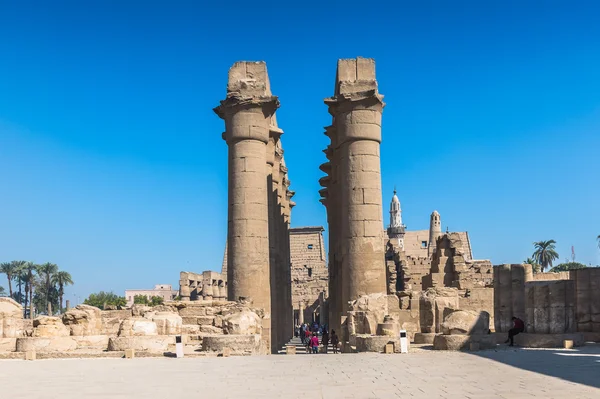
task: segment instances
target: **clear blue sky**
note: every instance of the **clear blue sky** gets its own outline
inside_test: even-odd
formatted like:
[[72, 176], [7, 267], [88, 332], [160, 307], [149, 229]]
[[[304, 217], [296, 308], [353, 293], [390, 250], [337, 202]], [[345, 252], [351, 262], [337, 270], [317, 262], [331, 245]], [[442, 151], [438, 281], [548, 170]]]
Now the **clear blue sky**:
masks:
[[408, 229], [427, 229], [429, 214], [436, 208], [442, 215], [443, 229], [470, 231], [475, 257], [491, 259], [493, 263], [520, 262], [532, 253], [532, 241], [556, 238], [561, 262], [575, 249], [578, 262], [600, 264], [595, 238], [600, 232], [600, 23], [600, 3], [593, 1], [473, 1], [356, 2], [347, 1], [249, 2], [151, 1], [0, 1], [0, 224], [0, 260], [50, 261], [71, 272], [77, 284], [67, 295], [84, 297], [92, 291], [150, 287], [160, 282], [177, 285], [179, 270], [219, 270], [226, 237], [227, 146], [220, 137], [225, 125], [211, 110], [224, 98], [228, 67], [237, 60], [266, 60], [273, 90], [282, 103], [277, 119], [284, 132], [283, 145], [297, 204], [292, 217], [293, 226], [326, 224], [325, 211], [318, 201], [319, 164], [325, 160], [321, 150], [328, 144], [322, 128], [332, 121], [322, 100], [332, 94], [337, 59], [361, 56], [376, 58], [380, 90], [386, 101], [381, 152], [385, 213], [396, 184]]

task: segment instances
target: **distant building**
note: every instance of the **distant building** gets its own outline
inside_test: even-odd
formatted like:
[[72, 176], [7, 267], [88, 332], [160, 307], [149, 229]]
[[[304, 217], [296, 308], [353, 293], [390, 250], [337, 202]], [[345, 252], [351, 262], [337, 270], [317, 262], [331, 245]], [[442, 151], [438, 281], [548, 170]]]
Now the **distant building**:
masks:
[[137, 295], [141, 295], [145, 296], [149, 299], [154, 296], [162, 297], [165, 301], [169, 301], [174, 299], [178, 295], [178, 291], [172, 289], [172, 285], [168, 284], [161, 284], [159, 285], [155, 285], [154, 289], [130, 289], [125, 291], [125, 297], [127, 301], [127, 306], [133, 305], [134, 301], [134, 297]]

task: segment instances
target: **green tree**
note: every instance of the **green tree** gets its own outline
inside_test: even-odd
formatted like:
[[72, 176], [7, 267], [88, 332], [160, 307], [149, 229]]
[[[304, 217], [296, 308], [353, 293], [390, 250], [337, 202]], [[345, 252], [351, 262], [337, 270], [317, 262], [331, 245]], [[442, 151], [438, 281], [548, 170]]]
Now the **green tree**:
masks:
[[150, 300], [150, 306], [155, 306], [162, 305], [164, 302], [164, 298], [159, 296], [152, 296]]
[[4, 296], [6, 295], [6, 291], [5, 291], [4, 287], [0, 286], [0, 297]]
[[534, 242], [534, 246], [535, 250], [532, 256], [535, 261], [541, 266], [541, 270], [542, 272], [547, 268], [552, 266], [553, 261], [559, 258], [558, 254], [555, 247], [556, 241], [554, 240], [548, 240], [544, 241]]
[[37, 272], [38, 267], [39, 266], [32, 262], [26, 262], [23, 266], [23, 277], [25, 285], [25, 294], [26, 298], [25, 302], [25, 309], [27, 304], [27, 296], [29, 300], [29, 316], [32, 320], [34, 315], [33, 306], [33, 295], [35, 283], [35, 276]]
[[105, 305], [111, 305], [119, 307], [125, 307], [127, 302], [125, 297], [120, 297], [112, 292], [108, 292], [100, 291], [101, 292], [90, 294], [89, 297], [84, 301], [84, 305], [85, 304], [103, 309]]
[[58, 271], [58, 265], [48, 262], [43, 264], [38, 267], [38, 273], [43, 279], [45, 285], [46, 301], [46, 308], [50, 300], [51, 286], [53, 277]]
[[531, 258], [528, 258], [522, 263], [531, 265], [534, 273], [539, 273], [541, 269], [540, 265]]
[[583, 269], [589, 267], [584, 264], [577, 262], [566, 262], [558, 265], [549, 270], [551, 272], [569, 271], [570, 270]]
[[597, 238], [598, 244], [598, 248], [600, 248], [600, 235], [598, 235]]
[[148, 305], [149, 301], [147, 296], [143, 295], [135, 295], [134, 298], [134, 304]]
[[13, 261], [11, 262], [5, 262], [0, 264], [0, 273], [6, 274], [8, 282], [9, 296], [12, 297], [13, 295], [12, 284], [12, 280], [18, 275], [20, 268], [27, 262], [23, 261]]
[[54, 274], [52, 279], [52, 283], [56, 285], [58, 289], [59, 303], [59, 309], [62, 314], [63, 308], [64, 287], [70, 285], [74, 285], [71, 274], [66, 271], [59, 271]]
[[[57, 287], [52, 283], [48, 289], [44, 276], [39, 276], [35, 280], [34, 287], [35, 285], [35, 290], [33, 298], [33, 303], [35, 308], [38, 309], [38, 313], [46, 313], [51, 316], [56, 312], [59, 307], [59, 296]], [[50, 304], [52, 308], [52, 313], [47, 312], [48, 304]]]

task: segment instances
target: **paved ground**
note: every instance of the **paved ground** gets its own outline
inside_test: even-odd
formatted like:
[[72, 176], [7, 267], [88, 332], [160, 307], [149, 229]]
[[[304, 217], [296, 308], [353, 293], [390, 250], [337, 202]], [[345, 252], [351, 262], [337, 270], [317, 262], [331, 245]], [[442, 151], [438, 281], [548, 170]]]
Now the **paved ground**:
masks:
[[357, 354], [295, 356], [278, 355], [259, 357], [201, 358], [191, 359], [149, 358], [129, 359], [77, 359], [25, 361], [19, 360], [0, 360], [0, 398], [109, 398], [113, 399], [150, 398], [301, 398], [305, 399], [326, 398], [529, 398], [600, 398], [600, 347], [592, 346], [573, 351], [541, 350], [505, 350], [476, 352], [477, 354], [425, 351], [403, 355]]

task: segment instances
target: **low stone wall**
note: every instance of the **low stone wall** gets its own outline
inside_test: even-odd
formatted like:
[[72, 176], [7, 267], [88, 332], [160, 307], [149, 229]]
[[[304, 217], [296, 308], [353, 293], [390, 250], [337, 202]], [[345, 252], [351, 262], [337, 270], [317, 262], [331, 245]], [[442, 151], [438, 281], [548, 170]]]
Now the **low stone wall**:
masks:
[[[522, 333], [514, 336], [514, 342], [516, 346], [528, 348], [564, 348], [564, 340], [571, 340], [574, 342], [574, 346], [581, 346], [585, 344], [586, 340], [583, 333], [551, 334], [542, 334]], [[495, 342], [502, 345], [506, 340], [508, 335], [505, 333], [496, 333], [493, 334]]]

